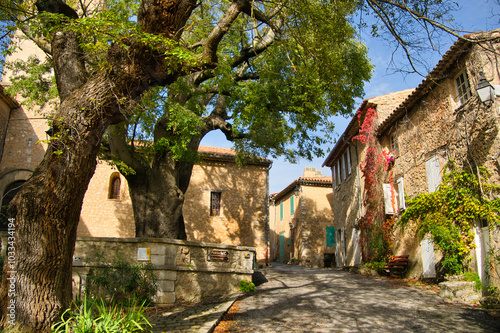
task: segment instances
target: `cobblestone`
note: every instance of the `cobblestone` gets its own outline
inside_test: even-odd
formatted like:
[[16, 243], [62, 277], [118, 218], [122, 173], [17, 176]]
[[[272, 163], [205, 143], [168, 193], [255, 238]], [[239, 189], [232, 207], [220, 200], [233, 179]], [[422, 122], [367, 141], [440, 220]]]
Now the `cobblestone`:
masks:
[[[362, 276], [337, 269], [315, 269], [273, 263], [273, 267], [262, 270], [267, 282], [257, 287], [257, 291], [240, 296], [236, 313], [234, 315], [234, 325], [230, 332], [304, 332], [320, 333], [341, 332], [423, 332], [427, 333], [438, 332], [500, 332], [500, 320], [491, 317], [484, 311], [466, 304], [449, 304], [434, 291], [395, 283], [386, 279]], [[224, 300], [214, 300], [154, 316], [151, 320], [154, 333], [171, 333], [212, 332], [222, 317], [236, 300], [237, 295]]]
[[238, 304], [239, 309], [234, 318], [237, 327], [230, 332], [409, 332], [500, 332], [500, 321], [490, 316], [482, 310], [465, 304], [448, 304], [436, 292], [426, 291], [418, 287], [400, 285], [386, 279], [362, 276], [337, 269], [313, 269], [296, 266], [273, 264], [274, 267], [262, 270], [268, 281], [260, 286], [256, 292], [244, 295]]

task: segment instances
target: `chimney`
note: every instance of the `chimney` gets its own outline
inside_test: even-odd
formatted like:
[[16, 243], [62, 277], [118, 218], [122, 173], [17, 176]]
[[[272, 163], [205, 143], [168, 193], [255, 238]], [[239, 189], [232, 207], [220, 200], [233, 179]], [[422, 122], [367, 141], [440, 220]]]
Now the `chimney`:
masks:
[[322, 171], [320, 170], [318, 170], [314, 167], [305, 167], [304, 170], [303, 177], [313, 177], [311, 178], [318, 177], [322, 177]]

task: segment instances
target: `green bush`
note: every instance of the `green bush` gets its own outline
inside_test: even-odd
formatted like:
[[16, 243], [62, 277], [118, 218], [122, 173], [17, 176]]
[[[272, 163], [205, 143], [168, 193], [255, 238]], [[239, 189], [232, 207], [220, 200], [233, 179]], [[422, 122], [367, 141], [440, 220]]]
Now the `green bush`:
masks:
[[101, 257], [96, 256], [98, 267], [93, 267], [87, 276], [86, 287], [86, 294], [93, 298], [100, 298], [106, 300], [112, 300], [116, 303], [121, 304], [126, 304], [132, 299], [136, 299], [139, 303], [148, 305], [157, 292], [156, 277], [153, 272], [154, 265], [149, 263], [145, 265], [139, 263], [133, 264], [120, 257], [114, 259], [112, 263], [102, 263]]
[[245, 279], [244, 279], [240, 282], [239, 286], [239, 290], [243, 292], [252, 292], [256, 290], [255, 288], [255, 284], [252, 282]]
[[477, 291], [481, 291], [482, 289], [482, 284], [481, 280], [479, 276], [476, 272], [468, 271], [464, 273], [464, 280], [466, 281], [475, 282], [475, 290]]
[[144, 314], [144, 303], [137, 303], [137, 300], [132, 301], [127, 308], [113, 303], [109, 304], [102, 299], [92, 300], [85, 297], [83, 301], [78, 307], [75, 302], [72, 307], [64, 312], [61, 317], [61, 321], [51, 326], [51, 329], [56, 333], [66, 332], [69, 333], [114, 333], [122, 332], [126, 333], [139, 332], [144, 332], [147, 326], [152, 327]]

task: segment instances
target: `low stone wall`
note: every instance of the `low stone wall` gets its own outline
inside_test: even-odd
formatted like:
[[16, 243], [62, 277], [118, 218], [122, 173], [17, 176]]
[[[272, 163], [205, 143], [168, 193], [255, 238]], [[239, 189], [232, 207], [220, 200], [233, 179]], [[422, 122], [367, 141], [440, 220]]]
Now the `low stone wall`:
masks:
[[158, 280], [158, 291], [155, 304], [172, 304], [178, 301], [198, 301], [204, 298], [228, 295], [239, 291], [239, 282], [244, 279], [251, 280], [255, 262], [255, 248], [229, 245], [154, 238], [110, 238], [78, 237], [76, 243], [73, 264], [73, 295], [82, 294], [86, 275], [91, 268], [96, 266], [89, 259], [97, 254], [102, 255], [104, 260], [110, 262], [118, 256], [129, 260], [133, 263], [138, 262], [150, 263], [155, 266], [154, 270]]

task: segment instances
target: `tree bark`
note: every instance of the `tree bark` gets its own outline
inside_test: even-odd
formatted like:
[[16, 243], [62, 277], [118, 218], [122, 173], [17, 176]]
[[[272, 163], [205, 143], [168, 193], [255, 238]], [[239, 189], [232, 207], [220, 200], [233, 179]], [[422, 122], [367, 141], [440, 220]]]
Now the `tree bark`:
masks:
[[[109, 124], [118, 121], [121, 117], [110, 89], [101, 88], [114, 86], [105, 79], [96, 77], [74, 92], [71, 97], [63, 101], [55, 117], [57, 121], [54, 127], [56, 137], [50, 144], [42, 161], [11, 203], [10, 210], [14, 220], [16, 236], [15, 251], [16, 260], [14, 269], [4, 268], [4, 274], [15, 279], [14, 287], [9, 286], [11, 281], [2, 280], [2, 317], [6, 320], [6, 308], [12, 301], [15, 306], [15, 325], [16, 329], [40, 332], [48, 329], [51, 323], [60, 318], [60, 314], [69, 306], [71, 300], [72, 262], [77, 227], [84, 195], [95, 168], [102, 137]], [[107, 102], [108, 107], [97, 111], [89, 106], [88, 92], [98, 87], [101, 95], [94, 97]], [[14, 289], [15, 297], [9, 297], [5, 292]], [[13, 270], [17, 273], [6, 273]]]
[[[121, 171], [127, 180], [135, 219], [136, 237], [161, 237], [177, 239], [186, 239], [186, 235], [182, 210], [184, 201], [184, 196], [188, 188], [194, 163], [194, 161], [176, 161], [170, 149], [166, 148], [163, 152], [156, 152], [150, 165], [145, 158], [128, 146], [126, 140], [126, 128], [121, 124], [115, 126], [109, 133], [111, 153], [133, 169], [133, 173]], [[201, 137], [192, 137], [189, 147], [192, 152], [197, 152]], [[158, 128], [162, 125], [157, 125], [157, 136], [159, 132]], [[168, 135], [166, 132], [161, 135]]]

